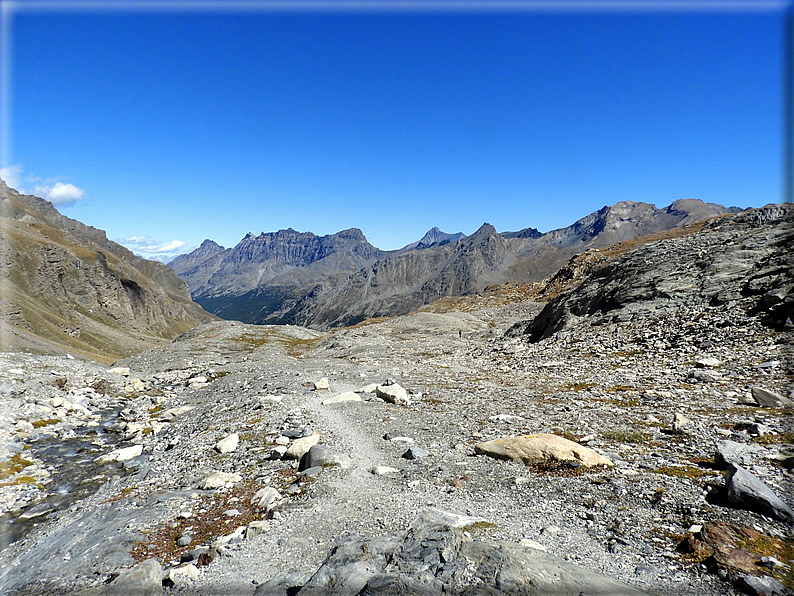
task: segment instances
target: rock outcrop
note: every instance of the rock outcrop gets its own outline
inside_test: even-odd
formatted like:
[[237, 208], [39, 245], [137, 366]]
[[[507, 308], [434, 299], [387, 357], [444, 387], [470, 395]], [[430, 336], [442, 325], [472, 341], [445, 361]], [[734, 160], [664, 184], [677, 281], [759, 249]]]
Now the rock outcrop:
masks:
[[725, 304], [747, 297], [754, 299], [750, 310], [775, 329], [791, 328], [794, 311], [794, 257], [791, 250], [794, 240], [794, 205], [784, 204], [769, 206], [709, 222], [693, 235], [646, 244], [594, 270], [578, 287], [553, 299], [535, 319], [516, 324], [507, 333], [512, 336], [526, 335], [532, 341], [537, 341], [564, 329], [576, 320], [587, 317], [592, 324], [654, 316], [674, 311], [688, 304]]

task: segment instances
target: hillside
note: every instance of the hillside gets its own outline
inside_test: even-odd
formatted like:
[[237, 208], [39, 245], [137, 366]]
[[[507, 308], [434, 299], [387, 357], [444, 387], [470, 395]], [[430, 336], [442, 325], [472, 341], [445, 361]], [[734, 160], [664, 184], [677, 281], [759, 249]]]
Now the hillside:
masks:
[[3, 272], [0, 288], [3, 297], [1, 319], [3, 349], [25, 349], [50, 352], [68, 351], [108, 361], [160, 344], [213, 317], [191, 301], [186, 284], [164, 264], [140, 258], [125, 248], [109, 240], [104, 232], [62, 215], [48, 202], [32, 195], [22, 195], [0, 180], [0, 266]]

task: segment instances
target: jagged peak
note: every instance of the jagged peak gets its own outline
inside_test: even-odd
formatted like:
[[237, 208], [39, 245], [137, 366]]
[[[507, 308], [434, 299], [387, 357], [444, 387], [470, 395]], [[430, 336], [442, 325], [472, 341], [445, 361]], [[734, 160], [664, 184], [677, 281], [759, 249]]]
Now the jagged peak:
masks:
[[486, 239], [497, 235], [496, 229], [489, 223], [485, 222], [476, 232], [469, 237], [472, 241], [476, 241]]
[[223, 249], [223, 247], [216, 242], [210, 239], [206, 239], [201, 243], [200, 248], [216, 248]]
[[340, 231], [334, 235], [340, 238], [349, 239], [354, 240], [367, 241], [365, 236], [362, 230], [358, 228], [353, 227]]

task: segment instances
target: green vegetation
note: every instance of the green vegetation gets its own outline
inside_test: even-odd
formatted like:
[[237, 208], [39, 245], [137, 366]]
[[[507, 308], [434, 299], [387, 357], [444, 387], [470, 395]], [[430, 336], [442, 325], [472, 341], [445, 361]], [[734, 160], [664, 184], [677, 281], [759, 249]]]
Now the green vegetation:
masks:
[[61, 422], [61, 420], [57, 418], [52, 418], [50, 419], [45, 419], [39, 420], [32, 422], [33, 428], [41, 428], [48, 425], [52, 425]]

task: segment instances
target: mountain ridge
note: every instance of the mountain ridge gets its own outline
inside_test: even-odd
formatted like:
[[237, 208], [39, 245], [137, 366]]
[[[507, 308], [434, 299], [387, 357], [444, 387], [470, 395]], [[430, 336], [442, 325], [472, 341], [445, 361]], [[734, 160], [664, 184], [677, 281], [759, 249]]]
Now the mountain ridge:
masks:
[[4, 300], [0, 321], [4, 347], [69, 350], [100, 359], [114, 359], [171, 339], [200, 323], [215, 318], [191, 301], [187, 284], [162, 263], [141, 258], [122, 246], [108, 239], [105, 232], [60, 214], [51, 203], [39, 197], [19, 193], [0, 180], [0, 229], [2, 237], [0, 260], [4, 275], [0, 283]]

